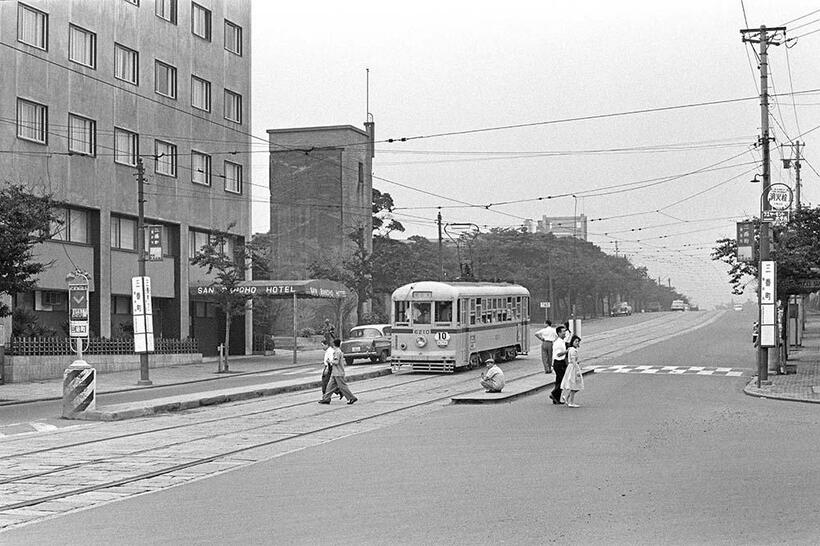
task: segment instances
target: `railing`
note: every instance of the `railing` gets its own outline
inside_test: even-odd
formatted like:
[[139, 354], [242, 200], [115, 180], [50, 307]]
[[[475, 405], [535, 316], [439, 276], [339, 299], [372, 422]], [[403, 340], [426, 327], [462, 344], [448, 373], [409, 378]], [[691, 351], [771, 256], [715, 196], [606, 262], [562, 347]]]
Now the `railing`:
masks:
[[[46, 337], [12, 337], [5, 353], [11, 356], [71, 355], [75, 353], [75, 345], [70, 338]], [[134, 354], [134, 347], [133, 338], [118, 338], [114, 339], [102, 338], [93, 338], [88, 341], [87, 350], [84, 346], [84, 354], [107, 355], [129, 355]], [[154, 354], [163, 354], [196, 353], [200, 352], [197, 339], [188, 338], [183, 340], [174, 339], [156, 338]]]

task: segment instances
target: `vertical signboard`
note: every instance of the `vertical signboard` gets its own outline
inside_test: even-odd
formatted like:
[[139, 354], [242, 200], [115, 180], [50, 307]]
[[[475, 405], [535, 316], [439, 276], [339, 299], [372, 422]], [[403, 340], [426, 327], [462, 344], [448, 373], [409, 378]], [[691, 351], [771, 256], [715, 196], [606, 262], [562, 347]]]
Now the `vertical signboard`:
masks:
[[162, 239], [162, 226], [158, 225], [148, 225], [148, 261], [162, 261], [163, 250], [162, 247], [163, 242]]
[[754, 222], [737, 222], [737, 260], [743, 262], [753, 262], [754, 229]]
[[776, 346], [776, 325], [777, 321], [776, 304], [777, 299], [776, 290], [776, 262], [772, 261], [762, 261], [760, 275], [760, 300], [761, 304], [760, 315], [760, 347], [772, 347]]
[[69, 331], [70, 338], [87, 338], [89, 335], [89, 286], [87, 281], [81, 282], [84, 277], [76, 276], [77, 282], [68, 284]]
[[134, 345], [136, 353], [148, 353], [154, 351], [154, 339], [153, 330], [150, 277], [132, 277], [132, 301], [133, 317]]

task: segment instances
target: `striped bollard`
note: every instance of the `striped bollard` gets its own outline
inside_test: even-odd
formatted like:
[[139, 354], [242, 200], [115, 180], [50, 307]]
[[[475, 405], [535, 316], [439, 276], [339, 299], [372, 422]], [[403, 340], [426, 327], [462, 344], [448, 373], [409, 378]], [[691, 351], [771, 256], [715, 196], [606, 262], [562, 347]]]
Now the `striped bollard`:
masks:
[[83, 360], [76, 360], [64, 371], [63, 388], [63, 408], [62, 417], [68, 419], [75, 418], [77, 414], [87, 410], [95, 410], [96, 370]]

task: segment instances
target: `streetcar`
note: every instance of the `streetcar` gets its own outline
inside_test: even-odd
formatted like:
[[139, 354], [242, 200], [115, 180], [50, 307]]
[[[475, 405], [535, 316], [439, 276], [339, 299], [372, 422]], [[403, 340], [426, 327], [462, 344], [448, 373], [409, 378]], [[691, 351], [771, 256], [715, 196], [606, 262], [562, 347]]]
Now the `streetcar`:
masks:
[[392, 332], [392, 364], [396, 367], [408, 364], [413, 371], [451, 373], [459, 368], [477, 368], [491, 357], [497, 362], [512, 360], [519, 354], [526, 354], [529, 349], [529, 291], [524, 287], [510, 283], [421, 281], [401, 286], [393, 292], [391, 316]]

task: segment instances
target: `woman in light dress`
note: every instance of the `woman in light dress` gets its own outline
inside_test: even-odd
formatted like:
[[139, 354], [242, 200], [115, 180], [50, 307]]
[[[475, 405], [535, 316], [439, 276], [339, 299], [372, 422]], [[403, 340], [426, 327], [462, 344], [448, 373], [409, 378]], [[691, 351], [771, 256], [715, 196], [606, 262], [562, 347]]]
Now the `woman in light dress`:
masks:
[[584, 389], [583, 378], [579, 361], [578, 350], [581, 339], [577, 335], [573, 335], [568, 345], [567, 356], [567, 367], [562, 381], [560, 386], [562, 390], [562, 400], [566, 403], [567, 407], [576, 408], [580, 406], [575, 403], [575, 396], [578, 391]]

